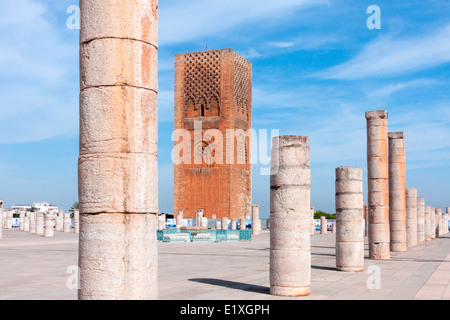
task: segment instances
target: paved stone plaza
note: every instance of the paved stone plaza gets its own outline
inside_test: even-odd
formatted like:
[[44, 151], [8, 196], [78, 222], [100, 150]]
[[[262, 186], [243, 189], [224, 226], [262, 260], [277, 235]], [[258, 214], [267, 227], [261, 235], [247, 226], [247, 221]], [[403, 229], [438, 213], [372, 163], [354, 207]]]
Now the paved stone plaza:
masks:
[[[365, 241], [365, 271], [358, 273], [339, 272], [335, 270], [335, 235], [331, 233], [324, 235], [317, 233], [311, 238], [312, 270], [311, 295], [306, 297], [290, 298], [269, 296], [269, 232], [264, 230], [250, 242], [206, 243], [159, 243], [159, 299], [191, 300], [243, 300], [290, 299], [295, 300], [324, 299], [450, 299], [450, 234], [401, 253], [391, 253], [391, 260], [368, 260], [367, 237]], [[55, 299], [70, 300], [77, 299], [77, 291], [67, 289], [66, 283], [70, 275], [66, 273], [68, 267], [78, 263], [78, 234], [57, 232], [54, 238], [47, 238], [14, 230], [3, 230], [3, 239], [0, 243], [0, 299]], [[381, 272], [381, 289], [368, 290], [367, 281], [375, 275], [366, 271], [375, 264]]]

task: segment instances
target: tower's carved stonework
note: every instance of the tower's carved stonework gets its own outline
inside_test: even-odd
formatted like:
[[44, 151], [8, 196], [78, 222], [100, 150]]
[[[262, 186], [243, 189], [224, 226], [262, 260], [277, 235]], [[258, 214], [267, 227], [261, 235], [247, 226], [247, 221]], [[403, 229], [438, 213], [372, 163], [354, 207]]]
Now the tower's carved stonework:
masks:
[[[191, 160], [175, 165], [174, 174], [174, 213], [183, 210], [185, 218], [194, 218], [197, 209], [203, 209], [206, 218], [215, 215], [219, 219], [223, 217], [238, 219], [244, 217], [251, 205], [251, 164], [252, 90], [252, 67], [250, 63], [230, 49], [189, 53], [176, 55], [175, 62], [175, 129], [184, 129], [190, 132], [190, 150], [184, 156]], [[220, 132], [222, 138], [216, 137], [214, 133]], [[222, 148], [216, 148], [219, 143]], [[202, 130], [198, 130], [200, 124]], [[196, 159], [202, 159], [199, 163]]]

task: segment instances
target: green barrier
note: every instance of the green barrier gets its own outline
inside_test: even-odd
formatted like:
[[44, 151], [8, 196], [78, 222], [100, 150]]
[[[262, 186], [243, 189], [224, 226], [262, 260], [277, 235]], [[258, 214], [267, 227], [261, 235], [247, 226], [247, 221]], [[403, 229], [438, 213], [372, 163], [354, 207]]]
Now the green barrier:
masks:
[[157, 230], [157, 240], [164, 242], [215, 242], [238, 241], [252, 241], [252, 230], [198, 230], [192, 231], [188, 230], [168, 229], [162, 230]]

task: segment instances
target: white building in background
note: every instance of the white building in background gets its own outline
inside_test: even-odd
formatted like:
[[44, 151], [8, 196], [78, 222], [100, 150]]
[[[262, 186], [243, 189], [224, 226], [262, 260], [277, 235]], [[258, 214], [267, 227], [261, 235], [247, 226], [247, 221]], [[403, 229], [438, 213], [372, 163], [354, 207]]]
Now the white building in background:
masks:
[[12, 206], [11, 209], [17, 213], [17, 212], [31, 210], [32, 207], [39, 209], [39, 212], [41, 212], [45, 214], [51, 212], [58, 212], [58, 207], [54, 206], [51, 205], [46, 202], [34, 202], [31, 206], [29, 205], [24, 205]]

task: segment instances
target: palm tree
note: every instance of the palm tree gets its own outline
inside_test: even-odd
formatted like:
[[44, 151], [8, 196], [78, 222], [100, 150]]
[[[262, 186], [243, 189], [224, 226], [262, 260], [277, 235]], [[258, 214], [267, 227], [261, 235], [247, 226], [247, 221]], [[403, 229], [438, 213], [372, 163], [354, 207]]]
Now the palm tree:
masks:
[[79, 209], [79, 203], [77, 202], [75, 202], [69, 210], [69, 212], [73, 214], [75, 209]]

